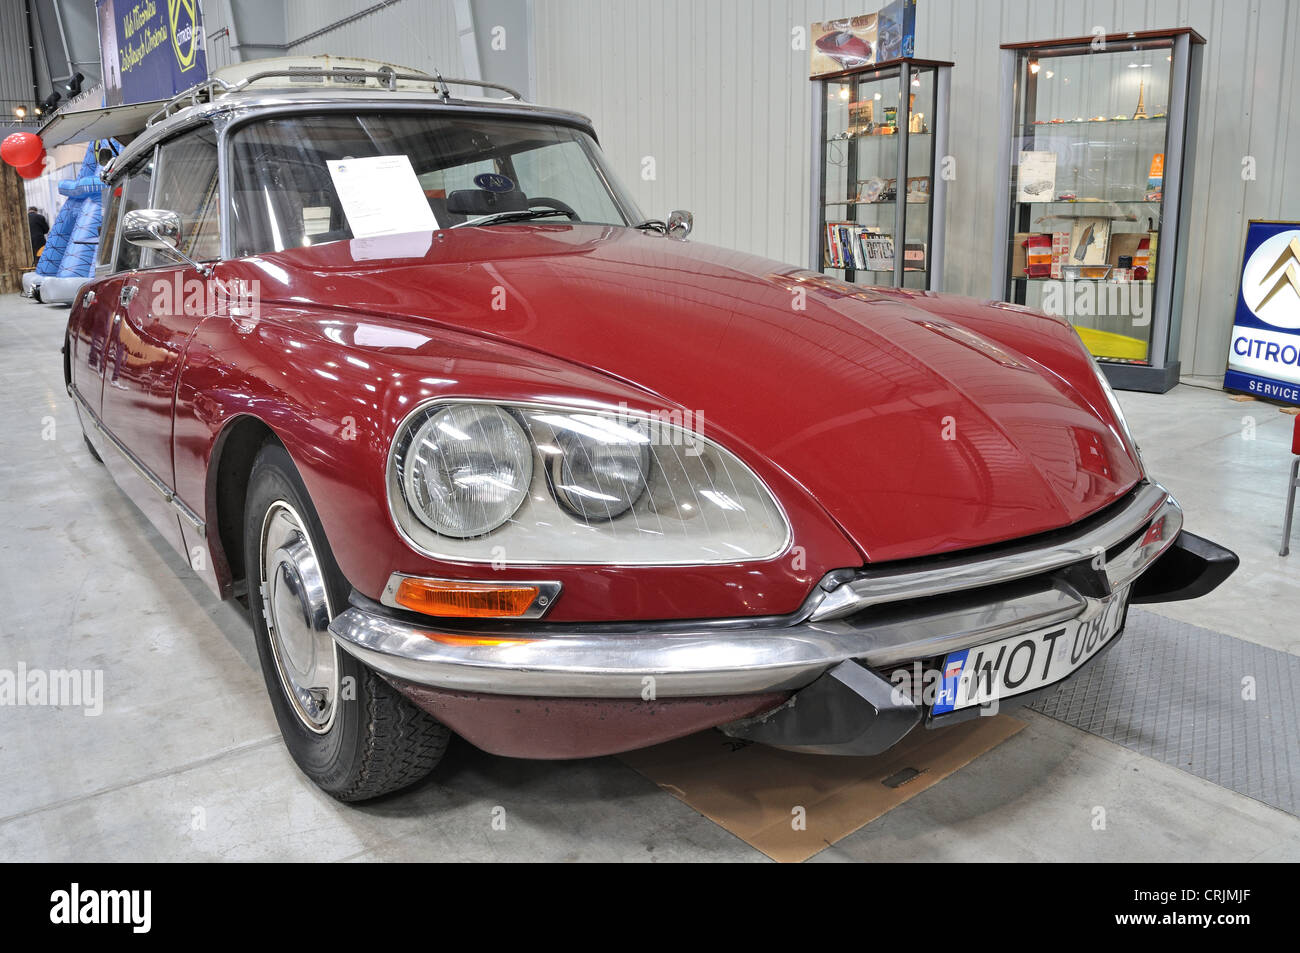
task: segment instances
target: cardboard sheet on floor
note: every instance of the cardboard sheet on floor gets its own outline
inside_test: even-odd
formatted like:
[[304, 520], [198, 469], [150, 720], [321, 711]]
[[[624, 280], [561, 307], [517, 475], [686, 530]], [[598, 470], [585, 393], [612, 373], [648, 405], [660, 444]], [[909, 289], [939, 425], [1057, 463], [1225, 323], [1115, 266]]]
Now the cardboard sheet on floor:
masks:
[[[871, 759], [798, 754], [731, 739], [713, 730], [619, 756], [640, 774], [776, 861], [803, 861], [933, 785], [1018, 732], [1025, 722], [1004, 715], [978, 718], [943, 730], [917, 729], [892, 750]], [[802, 807], [803, 830], [795, 823]]]

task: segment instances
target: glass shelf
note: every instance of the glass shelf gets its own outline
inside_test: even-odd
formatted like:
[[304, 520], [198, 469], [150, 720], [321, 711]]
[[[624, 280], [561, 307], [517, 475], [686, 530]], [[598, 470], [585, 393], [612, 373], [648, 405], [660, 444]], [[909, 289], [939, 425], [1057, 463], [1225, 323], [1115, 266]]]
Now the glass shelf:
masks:
[[1011, 280], [1017, 282], [1070, 282], [1081, 283], [1085, 282], [1121, 285], [1151, 285], [1154, 283], [1149, 279], [1134, 279], [1118, 280], [1107, 278], [1088, 278], [1082, 277], [1066, 278], [1031, 277], [1023, 275], [1013, 276]]
[[[857, 143], [865, 141], [897, 142], [899, 134], [872, 134], [868, 133], [846, 137], [831, 138], [824, 140], [827, 144], [848, 143]], [[932, 136], [932, 132], [915, 132], [909, 134], [911, 139], [922, 137]]]
[[1050, 120], [1021, 123], [1017, 128], [1023, 131], [1027, 131], [1064, 126], [1098, 126], [1132, 124], [1148, 125], [1166, 122], [1167, 116], [1154, 116], [1143, 119], [1121, 119], [1113, 118], [1101, 120], [1091, 119], [1054, 121]]
[[1130, 205], [1162, 205], [1162, 200], [1154, 200], [1098, 199], [1091, 198], [1087, 199], [1059, 199], [1047, 201], [1033, 200], [1016, 200], [1019, 205], [1058, 205], [1081, 206]]
[[[822, 207], [847, 206], [872, 206], [891, 207], [897, 204], [897, 200], [889, 200], [868, 201], [864, 200], [835, 200], [822, 203]], [[905, 201], [904, 205], [921, 206], [928, 204], [929, 199], [922, 201]]]

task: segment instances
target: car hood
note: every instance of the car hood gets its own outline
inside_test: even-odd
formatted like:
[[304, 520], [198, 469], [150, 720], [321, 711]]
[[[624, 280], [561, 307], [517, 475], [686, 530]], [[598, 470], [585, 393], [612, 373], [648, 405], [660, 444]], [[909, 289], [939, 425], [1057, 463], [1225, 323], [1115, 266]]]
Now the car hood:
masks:
[[400, 316], [504, 341], [598, 371], [645, 391], [650, 406], [691, 411], [703, 433], [723, 441], [760, 471], [777, 466], [817, 501], [870, 561], [892, 560], [981, 546], [1066, 526], [1116, 500], [1142, 478], [1141, 469], [1102, 393], [1086, 356], [1066, 323], [1032, 312], [934, 294], [872, 291], [760, 258], [629, 229], [596, 226], [511, 225], [342, 242], [259, 258], [264, 297], [309, 298], [368, 312]]

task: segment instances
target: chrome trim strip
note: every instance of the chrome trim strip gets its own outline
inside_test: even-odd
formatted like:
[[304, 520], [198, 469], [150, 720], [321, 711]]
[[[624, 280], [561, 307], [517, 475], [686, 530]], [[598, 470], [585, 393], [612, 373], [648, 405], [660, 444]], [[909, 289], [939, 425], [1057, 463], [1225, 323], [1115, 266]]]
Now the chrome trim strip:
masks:
[[[829, 592], [819, 587], [795, 616], [677, 622], [526, 625], [408, 622], [356, 604], [336, 617], [329, 628], [339, 646], [381, 673], [419, 684], [504, 695], [636, 698], [652, 685], [656, 697], [738, 694], [798, 689], [849, 658], [875, 668], [901, 664], [1096, 615], [1171, 546], [1182, 528], [1182, 509], [1161, 487], [1144, 483], [1118, 512], [1059, 543], [952, 562], [964, 569], [926, 567], [867, 576], [864, 571]], [[813, 618], [840, 588], [883, 581], [888, 587], [873, 591], [849, 589], [866, 599], [851, 618]], [[1073, 573], [1053, 572], [1095, 558], [1097, 545], [1103, 553], [1135, 537], [1084, 581], [1097, 583], [1095, 592], [1080, 592]], [[891, 606], [887, 601], [919, 600]]]
[[148, 467], [109, 430], [76, 389], [74, 385], [68, 384], [67, 391], [87, 417], [90, 423], [145, 481], [153, 489], [201, 536], [206, 536], [205, 522], [187, 505], [176, 495], [174, 490]]
[[[1060, 540], [1045, 548], [1041, 543], [1026, 543], [999, 551], [995, 556], [955, 557], [927, 568], [875, 569], [869, 567], [856, 573], [853, 579], [833, 589], [809, 617], [814, 621], [841, 618], [873, 605], [1010, 582], [1104, 556], [1105, 552], [1163, 514], [1170, 514], [1180, 529], [1182, 524], [1181, 508], [1161, 485], [1145, 482], [1122, 504], [1122, 508], [1103, 523], [1075, 535]], [[1133, 576], [1128, 575], [1112, 580], [1112, 587]]]
[[508, 619], [534, 620], [542, 618], [554, 604], [562, 589], [562, 583], [556, 581], [506, 580], [488, 580], [438, 579], [427, 576], [394, 572], [390, 576], [379, 601], [386, 606], [404, 611], [413, 611], [397, 602], [395, 598], [398, 588], [405, 579], [414, 579], [493, 586], [510, 587], [520, 587], [533, 586], [538, 588], [538, 595], [523, 614]]
[[206, 524], [192, 509], [173, 493], [170, 500], [171, 503], [181, 517], [189, 523], [199, 536], [206, 537]]
[[[865, 626], [844, 621], [717, 631], [702, 629], [660, 632], [653, 624], [592, 632], [578, 626], [542, 635], [505, 627], [470, 631], [409, 623], [353, 607], [336, 617], [329, 627], [338, 644], [368, 666], [393, 677], [454, 690], [550, 697], [641, 697], [649, 684], [657, 697], [741, 694], [801, 688], [841, 661], [855, 658], [875, 667], [937, 654], [1084, 616], [1089, 600], [1061, 588], [1019, 593], [994, 606], [977, 602], [949, 607], [927, 616], [901, 618]], [[463, 644], [465, 635], [478, 635], [491, 644]], [[459, 638], [454, 642], [436, 641], [442, 633]]]

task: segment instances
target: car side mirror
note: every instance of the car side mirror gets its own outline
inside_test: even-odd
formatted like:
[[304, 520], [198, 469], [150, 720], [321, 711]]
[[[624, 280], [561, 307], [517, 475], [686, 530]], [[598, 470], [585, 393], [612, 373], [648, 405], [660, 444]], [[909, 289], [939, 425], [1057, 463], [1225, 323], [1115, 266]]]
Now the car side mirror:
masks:
[[164, 251], [192, 266], [205, 276], [211, 275], [211, 268], [198, 262], [181, 250], [182, 227], [180, 215], [172, 210], [156, 209], [141, 209], [127, 212], [122, 223], [123, 236], [126, 241], [136, 246]]
[[125, 240], [132, 244], [142, 247], [174, 251], [180, 244], [182, 226], [179, 214], [173, 211], [157, 209], [141, 209], [127, 212], [123, 222], [123, 231]]
[[690, 234], [693, 228], [693, 216], [691, 212], [683, 210], [675, 210], [670, 213], [667, 222], [667, 233], [669, 237], [684, 239]]

